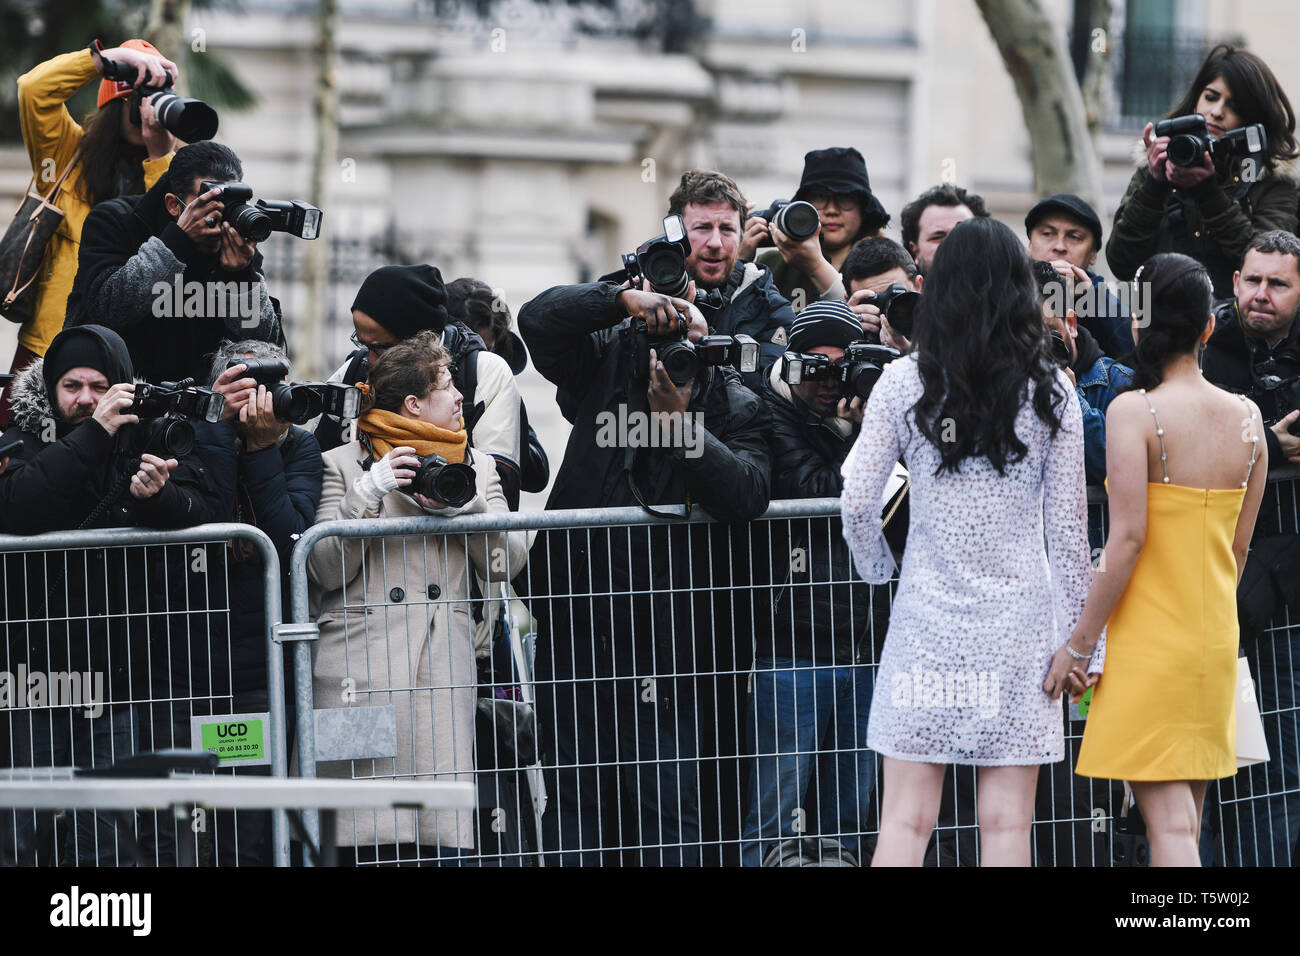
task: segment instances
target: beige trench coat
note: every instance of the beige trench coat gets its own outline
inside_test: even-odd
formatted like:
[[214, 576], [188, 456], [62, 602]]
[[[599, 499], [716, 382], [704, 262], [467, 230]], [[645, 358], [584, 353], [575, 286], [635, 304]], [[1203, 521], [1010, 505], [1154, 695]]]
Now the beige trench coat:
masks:
[[[396, 713], [397, 757], [319, 763], [319, 777], [473, 780], [476, 677], [468, 579], [470, 561], [481, 579], [499, 583], [520, 572], [526, 558], [525, 532], [470, 535], [467, 553], [465, 536], [412, 536], [384, 539], [322, 539], [313, 549], [307, 564], [321, 633], [314, 650], [313, 689], [315, 708], [393, 705]], [[377, 513], [365, 510], [353, 487], [363, 473], [360, 463], [366, 454], [356, 441], [325, 453], [323, 489], [316, 520], [503, 512], [509, 511], [491, 457], [471, 452], [468, 461], [476, 469], [477, 496], [461, 508], [426, 513], [411, 497], [399, 491], [388, 494]], [[338, 821], [338, 844], [368, 846], [402, 843], [468, 848], [474, 846], [471, 811], [418, 811], [402, 811], [342, 811]]]

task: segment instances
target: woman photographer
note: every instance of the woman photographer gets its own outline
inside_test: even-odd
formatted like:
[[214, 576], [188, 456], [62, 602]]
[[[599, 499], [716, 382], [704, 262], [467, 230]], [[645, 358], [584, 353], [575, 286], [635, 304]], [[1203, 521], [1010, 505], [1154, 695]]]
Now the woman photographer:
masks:
[[[1234, 717], [1239, 635], [1236, 595], [1265, 485], [1268, 462], [1259, 410], [1248, 398], [1223, 391], [1204, 380], [1197, 357], [1214, 329], [1209, 280], [1202, 266], [1184, 255], [1161, 253], [1143, 265], [1137, 278], [1151, 286], [1146, 313], [1135, 319], [1135, 386], [1112, 401], [1107, 416], [1109, 535], [1087, 603], [1068, 641], [1056, 651], [1044, 688], [1054, 695], [1096, 684], [1076, 769], [1081, 776], [1129, 780], [1146, 824], [1153, 866], [1199, 866], [1198, 839], [1207, 781], [1237, 774]], [[1105, 628], [1106, 668], [1103, 678], [1085, 674], [1080, 663], [1100, 642]]]
[[[118, 196], [142, 194], [154, 185], [169, 166], [177, 141], [158, 121], [149, 101], [139, 103], [138, 120], [132, 121], [132, 89], [142, 85], [163, 86], [168, 72], [175, 79], [179, 69], [147, 42], [135, 38], [114, 49], [102, 49], [98, 40], [86, 50], [60, 55], [36, 66], [18, 79], [18, 98], [22, 133], [37, 190], [47, 197], [61, 176], [68, 173], [55, 204], [65, 216], [48, 242], [35, 295], [33, 315], [21, 325], [11, 371], [17, 373], [43, 354], [63, 326], [67, 301], [78, 266], [78, 249], [84, 219], [95, 204]], [[137, 76], [132, 83], [100, 79], [97, 111], [79, 125], [64, 105], [77, 91], [103, 73], [105, 59], [135, 68]], [[0, 428], [6, 427], [10, 414], [7, 389], [0, 403]]]
[[1032, 812], [1039, 765], [1064, 758], [1062, 707], [1041, 688], [1050, 657], [1079, 615], [1090, 583], [1081, 410], [1075, 390], [1051, 355], [1028, 257], [1014, 232], [994, 219], [976, 218], [958, 224], [939, 247], [915, 317], [915, 351], [887, 365], [871, 394], [841, 499], [844, 530], [860, 575], [872, 585], [889, 581], [895, 564], [881, 530], [881, 495], [900, 457], [910, 469], [911, 518], [905, 556], [871, 705], [867, 745], [884, 756], [881, 829], [872, 865], [921, 865], [938, 812], [946, 764], [978, 765], [980, 860], [985, 865], [1029, 865]]
[[1202, 263], [1210, 276], [1216, 300], [1232, 296], [1232, 273], [1239, 268], [1247, 244], [1256, 234], [1273, 229], [1295, 232], [1297, 221], [1297, 184], [1300, 174], [1294, 161], [1300, 151], [1295, 136], [1295, 115], [1288, 99], [1270, 68], [1257, 55], [1220, 44], [1210, 52], [1186, 94], [1166, 118], [1202, 114], [1206, 133], [1211, 141], [1253, 124], [1263, 125], [1267, 146], [1261, 155], [1225, 155], [1215, 160], [1204, 150], [1194, 166], [1178, 166], [1169, 159], [1170, 136], [1156, 136], [1154, 124], [1148, 123], [1142, 137], [1142, 159], [1117, 210], [1106, 250], [1108, 264], [1119, 279], [1130, 280], [1143, 262], [1158, 252], [1180, 252]]
[[[396, 758], [320, 765], [318, 776], [472, 779], [476, 678], [469, 597], [470, 564], [483, 581], [504, 581], [521, 571], [527, 550], [524, 532], [321, 541], [312, 549], [307, 568], [320, 600], [320, 638], [314, 664], [314, 696], [317, 707], [395, 705], [398, 741]], [[451, 382], [450, 357], [430, 331], [389, 347], [369, 375], [358, 439], [327, 453], [318, 520], [445, 515], [509, 511], [491, 458], [470, 452], [461, 414], [461, 396]], [[426, 862], [454, 858], [473, 845], [472, 812], [401, 811], [355, 813], [355, 826], [340, 825], [338, 843], [356, 848], [354, 863]], [[474, 469], [473, 498], [455, 508], [410, 490], [422, 457], [435, 454]]]

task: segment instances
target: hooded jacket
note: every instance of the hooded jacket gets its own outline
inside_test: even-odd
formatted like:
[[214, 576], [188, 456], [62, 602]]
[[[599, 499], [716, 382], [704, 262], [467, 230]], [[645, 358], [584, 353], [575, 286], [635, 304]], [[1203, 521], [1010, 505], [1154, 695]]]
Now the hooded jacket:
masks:
[[142, 197], [122, 197], [97, 205], [86, 218], [82, 233], [77, 275], [67, 302], [66, 327], [95, 324], [113, 329], [125, 340], [138, 375], [153, 383], [190, 378], [206, 382], [210, 357], [223, 339], [254, 339], [284, 345], [279, 313], [261, 275], [261, 253], [256, 253], [247, 267], [237, 272], [220, 271], [218, 258], [202, 252], [167, 213], [163, 197], [173, 190], [170, 171]]
[[[0, 530], [21, 535], [75, 529], [97, 513], [87, 527], [183, 528], [213, 520], [213, 488], [205, 468], [197, 460], [183, 460], [160, 491], [144, 501], [131, 496], [125, 484], [138, 465], [136, 426], [124, 426], [112, 437], [93, 418], [72, 427], [59, 419], [43, 380], [43, 360], [39, 360], [19, 375], [12, 389], [13, 416], [0, 445], [21, 437], [24, 443], [0, 478]], [[126, 683], [128, 660], [142, 666], [150, 660], [146, 637], [128, 644], [128, 634], [145, 635], [167, 605], [157, 600], [158, 555], [138, 548], [57, 552], [34, 551], [1, 557], [4, 567], [8, 650], [10, 665], [25, 662], [30, 670], [95, 670], [107, 672], [111, 700], [129, 699]], [[115, 368], [103, 370], [111, 382], [131, 381], [131, 362], [120, 340], [92, 326], [81, 333], [97, 337], [113, 357]], [[130, 618], [130, 614], [141, 627], [128, 631]], [[115, 490], [109, 506], [100, 505]]]
[[1296, 160], [1282, 161], [1259, 172], [1251, 183], [1240, 157], [1231, 162], [1224, 172], [1188, 189], [1157, 182], [1147, 170], [1145, 146], [1134, 154], [1139, 164], [1115, 213], [1114, 226], [1106, 245], [1106, 259], [1117, 278], [1130, 281], [1144, 261], [1158, 252], [1182, 252], [1206, 266], [1217, 299], [1232, 296], [1232, 273], [1239, 267], [1250, 239], [1262, 232], [1279, 229], [1294, 233], [1297, 225], [1297, 190], [1300, 168]]

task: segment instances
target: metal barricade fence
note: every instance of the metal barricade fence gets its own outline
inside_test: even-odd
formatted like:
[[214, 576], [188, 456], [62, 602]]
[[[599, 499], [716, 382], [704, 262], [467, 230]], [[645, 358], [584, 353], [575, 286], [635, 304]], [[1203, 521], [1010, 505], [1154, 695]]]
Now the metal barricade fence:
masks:
[[[775, 502], [762, 518], [743, 525], [722, 525], [697, 512], [687, 520], [651, 517], [637, 508], [328, 522], [309, 529], [294, 549], [290, 575], [298, 717], [298, 772], [365, 779], [475, 780], [480, 799], [477, 812], [340, 814], [340, 856], [356, 864], [567, 865], [789, 865], [801, 858], [869, 860], [878, 828], [879, 757], [866, 749], [866, 723], [873, 686], [894, 586], [868, 586], [856, 577], [841, 538], [838, 499]], [[1250, 655], [1273, 760], [1210, 787], [1204, 845], [1208, 860], [1266, 863], [1290, 861], [1300, 799], [1294, 630], [1289, 618], [1276, 622]], [[1041, 769], [1032, 839], [1035, 865], [1106, 866], [1140, 857], [1141, 836], [1117, 831], [1125, 794], [1120, 783], [1081, 778], [1072, 773], [1085, 722], [1075, 705], [1065, 706], [1066, 760]], [[943, 804], [927, 863], [978, 864], [973, 770], [955, 767], [945, 780]], [[1260, 525], [1298, 532], [1293, 478], [1274, 481]], [[1097, 549], [1105, 535], [1105, 496], [1090, 492], [1090, 534]], [[996, 710], [996, 697], [973, 676], [961, 693]], [[531, 537], [528, 565], [518, 562], [518, 534]], [[476, 630], [480, 636], [477, 661], [469, 659]], [[508, 580], [518, 599], [499, 598]]]
[[[23, 777], [23, 768], [103, 768], [133, 754], [171, 749], [218, 749], [226, 772], [287, 776], [284, 671], [281, 647], [273, 638], [282, 618], [281, 562], [268, 536], [252, 526], [230, 523], [176, 530], [114, 529], [57, 532], [27, 537], [0, 536], [0, 634], [0, 765], [10, 779]], [[288, 864], [288, 832], [283, 812], [215, 811], [196, 805], [184, 819], [155, 811], [100, 813], [83, 809], [66, 814], [32, 810], [0, 810], [0, 865], [174, 865], [182, 859], [210, 865]]]

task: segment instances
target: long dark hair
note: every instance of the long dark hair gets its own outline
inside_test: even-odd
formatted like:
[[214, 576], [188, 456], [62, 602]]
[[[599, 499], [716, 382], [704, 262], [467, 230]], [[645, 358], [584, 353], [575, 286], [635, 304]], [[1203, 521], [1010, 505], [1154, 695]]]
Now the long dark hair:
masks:
[[[82, 198], [91, 206], [121, 195], [136, 195], [144, 192], [143, 161], [149, 156], [145, 147], [132, 144], [123, 137], [121, 129], [123, 111], [128, 108], [129, 96], [109, 101], [84, 119], [83, 124], [85, 131], [75, 155], [80, 168]], [[121, 190], [124, 175], [127, 188]]]
[[1149, 258], [1140, 268], [1134, 278], [1135, 287], [1140, 282], [1147, 291], [1135, 299], [1141, 305], [1137, 341], [1134, 353], [1132, 389], [1153, 389], [1163, 381], [1165, 367], [1171, 360], [1194, 352], [1210, 318], [1213, 299], [1212, 285], [1203, 265], [1190, 257], [1175, 253], [1162, 253]]
[[1260, 57], [1247, 51], [1239, 50], [1228, 44], [1221, 44], [1214, 47], [1207, 56], [1183, 99], [1166, 116], [1170, 118], [1195, 113], [1200, 94], [1215, 79], [1223, 79], [1230, 91], [1234, 109], [1244, 125], [1259, 123], [1264, 126], [1267, 138], [1267, 165], [1271, 167], [1278, 161], [1295, 158], [1300, 152], [1295, 135], [1296, 117], [1288, 98], [1272, 71]]
[[1000, 474], [1027, 454], [1027, 445], [1015, 434], [1015, 422], [1028, 387], [1036, 414], [1050, 427], [1053, 438], [1062, 424], [1058, 409], [1067, 397], [1057, 386], [1056, 367], [1051, 358], [1036, 285], [1025, 248], [1010, 227], [990, 218], [976, 218], [959, 223], [941, 244], [926, 279], [915, 320], [918, 368], [924, 392], [912, 408], [919, 431], [940, 451], [941, 462], [935, 473], [958, 472], [964, 458], [985, 456]]

